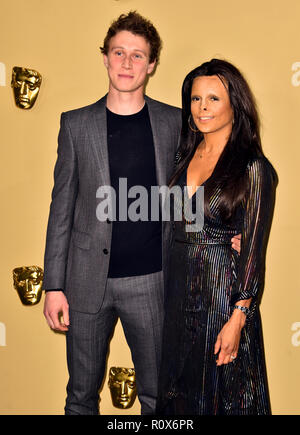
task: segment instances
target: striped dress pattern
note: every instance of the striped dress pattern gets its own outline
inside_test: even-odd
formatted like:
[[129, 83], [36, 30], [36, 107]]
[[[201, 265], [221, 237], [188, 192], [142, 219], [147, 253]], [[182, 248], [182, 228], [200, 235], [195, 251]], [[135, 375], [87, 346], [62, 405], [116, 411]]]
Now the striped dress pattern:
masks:
[[[174, 221], [170, 248], [165, 297], [165, 316], [157, 409], [157, 414], [164, 415], [270, 415], [271, 411], [266, 370], [261, 320], [259, 308], [264, 286], [266, 250], [273, 216], [277, 175], [269, 161], [264, 157], [254, 159], [247, 167], [248, 187], [247, 195], [230, 222], [225, 224], [220, 215], [220, 192], [217, 187], [209, 199], [211, 216], [204, 216], [204, 224], [201, 230], [194, 232], [186, 232], [186, 224], [191, 223], [183, 217], [180, 221]], [[237, 359], [226, 365], [217, 366], [214, 348], [217, 337], [223, 326], [230, 319], [235, 301], [252, 298], [250, 313], [242, 330]], [[240, 255], [231, 246], [231, 238], [238, 233], [242, 235]], [[186, 189], [186, 171], [184, 171], [177, 183], [182, 189]], [[195, 201], [195, 193], [190, 201]], [[183, 207], [175, 203], [173, 207]]]

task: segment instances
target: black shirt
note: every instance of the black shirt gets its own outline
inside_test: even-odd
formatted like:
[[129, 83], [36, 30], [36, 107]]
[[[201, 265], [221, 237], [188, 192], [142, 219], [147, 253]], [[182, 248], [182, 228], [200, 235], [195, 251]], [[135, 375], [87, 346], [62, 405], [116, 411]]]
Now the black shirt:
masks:
[[[153, 138], [147, 104], [142, 110], [132, 115], [119, 115], [107, 110], [107, 130], [109, 161], [111, 185], [116, 191], [116, 219], [113, 223], [110, 261], [108, 277], [121, 277], [143, 275], [160, 271], [162, 267], [162, 229], [161, 220], [151, 221], [150, 207], [151, 203], [151, 186], [157, 186], [155, 156]], [[143, 186], [147, 195], [142, 197], [147, 199], [148, 213], [145, 207], [137, 207], [141, 195], [134, 193], [132, 198], [128, 198], [128, 191], [135, 186]], [[121, 193], [122, 201], [127, 201], [126, 218], [124, 221], [124, 206], [121, 213], [119, 207], [120, 181], [125, 188], [127, 183], [126, 199]], [[143, 216], [147, 218], [146, 222], [142, 220], [132, 221], [130, 211], [136, 210], [136, 218]], [[132, 203], [136, 204], [130, 208]]]

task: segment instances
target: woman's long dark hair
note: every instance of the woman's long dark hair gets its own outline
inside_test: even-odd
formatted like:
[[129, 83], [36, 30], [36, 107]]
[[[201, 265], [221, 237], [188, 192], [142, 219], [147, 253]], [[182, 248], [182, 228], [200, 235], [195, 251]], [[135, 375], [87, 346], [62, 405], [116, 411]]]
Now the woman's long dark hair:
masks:
[[220, 208], [222, 217], [227, 221], [232, 217], [237, 206], [244, 199], [248, 186], [245, 176], [247, 164], [254, 158], [263, 156], [260, 135], [260, 123], [255, 101], [251, 91], [246, 81], [238, 69], [227, 61], [216, 59], [212, 59], [191, 71], [184, 80], [182, 88], [182, 127], [180, 145], [178, 153], [178, 163], [169, 185], [173, 186], [187, 167], [203, 137], [201, 132], [194, 133], [189, 127], [189, 118], [191, 114], [191, 93], [193, 81], [198, 76], [218, 76], [227, 86], [234, 119], [231, 134], [214, 170], [214, 176], [207, 180], [205, 187], [205, 213], [209, 215], [208, 199], [215, 188], [220, 188]]

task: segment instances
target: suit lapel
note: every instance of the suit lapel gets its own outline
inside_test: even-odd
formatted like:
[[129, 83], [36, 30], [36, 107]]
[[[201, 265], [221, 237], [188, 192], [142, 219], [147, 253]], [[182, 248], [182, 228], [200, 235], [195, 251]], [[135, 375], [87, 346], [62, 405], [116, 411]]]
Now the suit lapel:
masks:
[[162, 186], [167, 184], [167, 159], [168, 155], [165, 138], [164, 129], [163, 115], [163, 111], [159, 105], [153, 100], [149, 97], [145, 96], [149, 111], [150, 121], [152, 129], [155, 153], [156, 170], [157, 180], [158, 185]]
[[107, 139], [107, 128], [106, 105], [106, 95], [102, 99], [97, 102], [93, 108], [92, 114], [88, 119], [89, 126], [88, 130], [92, 146], [94, 150], [96, 160], [100, 169], [99, 175], [100, 175], [102, 185], [110, 185], [109, 161]]

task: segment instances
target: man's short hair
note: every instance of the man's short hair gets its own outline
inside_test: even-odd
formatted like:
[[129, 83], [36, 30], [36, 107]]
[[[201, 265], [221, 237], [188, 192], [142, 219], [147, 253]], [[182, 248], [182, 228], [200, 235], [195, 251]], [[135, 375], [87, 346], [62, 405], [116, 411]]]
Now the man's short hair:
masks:
[[118, 32], [123, 31], [128, 31], [136, 35], [144, 37], [146, 41], [150, 44], [150, 64], [156, 60], [158, 63], [162, 42], [158, 33], [156, 29], [153, 25], [149, 20], [145, 18], [135, 11], [130, 11], [127, 15], [125, 14], [120, 15], [111, 25], [104, 40], [103, 47], [100, 47], [101, 52], [106, 55], [108, 54], [109, 46], [110, 39], [115, 36]]

